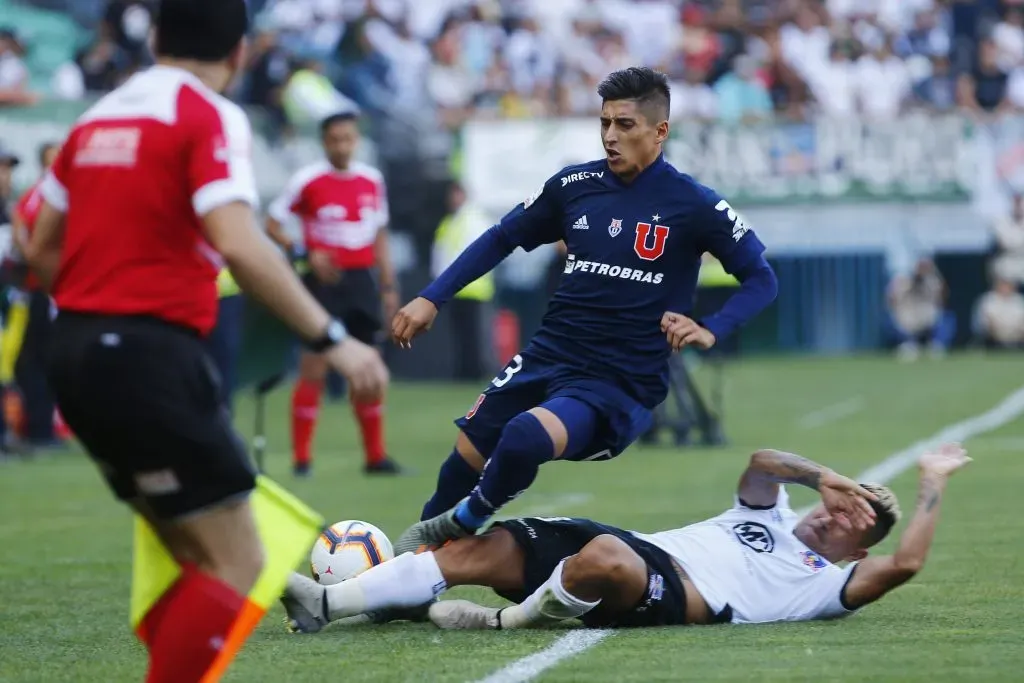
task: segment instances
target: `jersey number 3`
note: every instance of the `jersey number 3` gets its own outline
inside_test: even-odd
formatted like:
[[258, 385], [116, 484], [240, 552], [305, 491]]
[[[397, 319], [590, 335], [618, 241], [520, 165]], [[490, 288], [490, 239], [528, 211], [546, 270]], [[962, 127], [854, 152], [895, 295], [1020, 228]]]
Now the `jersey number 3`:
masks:
[[492, 380], [492, 385], [497, 388], [502, 387], [510, 381], [523, 367], [523, 360], [520, 354], [516, 354], [510, 363], [505, 369], [503, 373]]
[[636, 235], [634, 247], [636, 253], [642, 260], [653, 261], [663, 255], [669, 231], [668, 226], [658, 225], [653, 226], [653, 237], [651, 239], [652, 225], [648, 223], [638, 222], [636, 229]]

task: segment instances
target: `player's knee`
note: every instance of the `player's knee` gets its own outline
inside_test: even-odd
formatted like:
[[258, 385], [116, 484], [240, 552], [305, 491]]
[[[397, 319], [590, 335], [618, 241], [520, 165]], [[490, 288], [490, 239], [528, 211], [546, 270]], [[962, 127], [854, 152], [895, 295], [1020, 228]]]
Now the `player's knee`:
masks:
[[550, 435], [538, 418], [533, 413], [525, 412], [516, 416], [508, 422], [503, 430], [499, 448], [501, 452], [501, 457], [536, 462], [547, 462], [555, 456], [554, 443]]
[[641, 558], [621, 540], [611, 535], [601, 535], [592, 540], [578, 553], [567, 560], [563, 568], [563, 585], [571, 594], [590, 599], [604, 598], [613, 591], [630, 584], [636, 580], [646, 581], [646, 568]]

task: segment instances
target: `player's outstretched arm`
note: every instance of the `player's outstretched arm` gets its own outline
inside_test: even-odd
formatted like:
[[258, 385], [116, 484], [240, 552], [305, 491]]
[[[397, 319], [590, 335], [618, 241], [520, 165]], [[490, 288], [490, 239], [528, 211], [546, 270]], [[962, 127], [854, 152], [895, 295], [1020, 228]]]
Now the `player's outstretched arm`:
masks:
[[[213, 209], [202, 217], [207, 235], [213, 245], [224, 258], [240, 287], [263, 304], [307, 341], [312, 342], [324, 338], [332, 322], [329, 315], [304, 287], [286, 260], [258, 228], [251, 207], [243, 202], [233, 202]], [[353, 395], [360, 400], [377, 400], [384, 392], [388, 379], [387, 369], [376, 350], [347, 336], [341, 343], [327, 351], [328, 362], [349, 380]]]
[[743, 504], [752, 507], [770, 507], [776, 505], [780, 484], [790, 483], [799, 484], [820, 492], [825, 508], [846, 526], [866, 529], [872, 525], [875, 515], [868, 501], [877, 497], [852, 480], [837, 473], [826, 467], [795, 454], [771, 449], [762, 449], [753, 454], [740, 480], [737, 494]]
[[397, 312], [392, 321], [392, 337], [395, 343], [404, 348], [409, 348], [414, 337], [430, 329], [440, 308], [465, 287], [497, 267], [518, 245], [501, 225], [495, 225], [466, 248], [455, 261], [412, 301]]
[[471, 243], [418, 297], [397, 312], [392, 323], [392, 337], [396, 344], [408, 348], [413, 337], [429, 329], [439, 309], [465, 287], [494, 269], [519, 246], [529, 252], [542, 244], [551, 244], [565, 238], [560, 224], [561, 206], [557, 192], [561, 181], [555, 176], [547, 181], [542, 188], [503, 217], [500, 222]]
[[860, 561], [845, 589], [844, 602], [849, 608], [854, 609], [876, 601], [890, 591], [908, 581], [923, 568], [933, 541], [943, 494], [950, 476], [971, 461], [966, 452], [959, 444], [950, 444], [922, 456], [919, 462], [919, 493], [914, 514], [900, 539], [896, 552], [891, 556], [868, 557]]

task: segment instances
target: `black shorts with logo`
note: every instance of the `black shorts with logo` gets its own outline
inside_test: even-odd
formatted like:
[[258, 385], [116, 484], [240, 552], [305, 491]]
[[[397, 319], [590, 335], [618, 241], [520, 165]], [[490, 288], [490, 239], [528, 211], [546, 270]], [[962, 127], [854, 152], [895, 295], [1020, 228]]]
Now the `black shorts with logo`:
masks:
[[143, 498], [159, 519], [174, 520], [247, 495], [255, 486], [255, 473], [242, 442], [233, 429], [219, 395], [219, 377], [199, 335], [188, 329], [152, 318], [90, 315], [61, 312], [54, 323], [48, 371], [49, 381], [62, 415], [101, 470], [116, 495], [123, 500]]
[[494, 525], [509, 531], [524, 553], [524, 588], [520, 591], [498, 594], [509, 600], [520, 603], [547, 581], [554, 569], [562, 560], [578, 553], [592, 540], [601, 535], [612, 535], [624, 542], [646, 562], [648, 575], [648, 586], [644, 596], [636, 607], [626, 613], [608, 614], [599, 607], [580, 618], [585, 625], [591, 627], [636, 627], [682, 625], [686, 623], [686, 600], [683, 586], [669, 555], [659, 548], [621, 529], [580, 518], [523, 518], [499, 522]]
[[336, 283], [330, 284], [321, 283], [312, 273], [305, 274], [303, 281], [307, 288], [324, 308], [334, 317], [342, 321], [353, 338], [371, 345], [379, 343], [382, 326], [381, 300], [374, 272], [370, 269], [343, 270], [340, 280]]

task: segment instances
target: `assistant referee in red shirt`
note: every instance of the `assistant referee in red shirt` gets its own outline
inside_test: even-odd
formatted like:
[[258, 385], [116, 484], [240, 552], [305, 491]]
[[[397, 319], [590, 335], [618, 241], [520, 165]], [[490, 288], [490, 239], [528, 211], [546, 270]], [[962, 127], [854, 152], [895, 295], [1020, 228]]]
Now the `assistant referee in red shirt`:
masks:
[[147, 616], [150, 683], [186, 683], [200, 680], [212, 662], [262, 568], [263, 552], [249, 501], [255, 476], [243, 445], [221, 408], [216, 371], [201, 341], [214, 325], [217, 311], [216, 275], [225, 262], [242, 288], [277, 314], [346, 378], [356, 398], [379, 402], [389, 376], [378, 351], [352, 338], [307, 291], [275, 247], [257, 227], [253, 208], [257, 200], [251, 157], [251, 130], [244, 112], [221, 95], [243, 65], [248, 18], [245, 0], [162, 0], [155, 36], [156, 66], [139, 73], [98, 102], [77, 121], [41, 188], [44, 200], [27, 253], [28, 261], [54, 296], [58, 309], [48, 376], [60, 409], [117, 496], [151, 521], [167, 548], [184, 565], [182, 576]]

